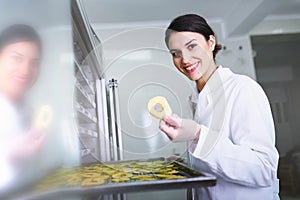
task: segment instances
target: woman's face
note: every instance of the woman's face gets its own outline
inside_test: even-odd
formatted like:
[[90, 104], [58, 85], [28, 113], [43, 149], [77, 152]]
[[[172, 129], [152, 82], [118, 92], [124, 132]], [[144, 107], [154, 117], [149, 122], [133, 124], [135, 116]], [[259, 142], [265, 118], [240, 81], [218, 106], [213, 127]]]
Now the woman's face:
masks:
[[8, 45], [4, 47], [0, 50], [0, 91], [2, 92], [10, 98], [17, 100], [22, 99], [28, 89], [34, 84], [38, 76], [39, 71], [40, 55], [40, 50], [36, 43], [28, 41], [23, 41], [21, 42], [13, 43]]
[[173, 62], [177, 69], [191, 80], [195, 81], [204, 78], [209, 78], [210, 74], [210, 67], [215, 66], [212, 52], [215, 46], [215, 37], [211, 35], [209, 40], [207, 41], [204, 36], [198, 33], [192, 32], [174, 32], [170, 34], [169, 43], [169, 48], [171, 55], [172, 53]]

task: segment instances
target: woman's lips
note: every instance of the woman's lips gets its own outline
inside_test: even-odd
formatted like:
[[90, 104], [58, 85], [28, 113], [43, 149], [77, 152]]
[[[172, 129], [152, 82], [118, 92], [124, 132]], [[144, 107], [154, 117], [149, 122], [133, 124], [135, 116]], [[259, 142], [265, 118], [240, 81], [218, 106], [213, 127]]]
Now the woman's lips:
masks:
[[16, 82], [17, 81], [19, 83], [23, 84], [27, 84], [32, 81], [31, 80], [29, 77], [19, 77], [21, 76], [17, 77], [14, 78]]
[[193, 73], [196, 69], [199, 63], [200, 62], [196, 62], [196, 63], [185, 66], [184, 69], [186, 71], [189, 73]]

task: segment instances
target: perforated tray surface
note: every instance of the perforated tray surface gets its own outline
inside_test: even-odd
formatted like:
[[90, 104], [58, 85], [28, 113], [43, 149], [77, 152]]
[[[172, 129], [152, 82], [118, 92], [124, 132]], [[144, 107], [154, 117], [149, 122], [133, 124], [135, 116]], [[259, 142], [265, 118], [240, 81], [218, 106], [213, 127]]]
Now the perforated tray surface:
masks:
[[68, 169], [59, 169], [48, 175], [34, 187], [34, 191], [22, 197], [22, 199], [55, 199], [59, 197], [72, 196], [87, 196], [122, 193], [137, 192], [155, 190], [161, 190], [190, 188], [208, 186], [212, 186], [216, 184], [216, 178], [212, 176], [206, 176], [197, 171], [194, 170], [184, 164], [174, 161], [170, 162], [163, 158], [159, 158], [155, 159], [126, 161], [103, 163], [97, 163], [86, 165], [80, 167]]

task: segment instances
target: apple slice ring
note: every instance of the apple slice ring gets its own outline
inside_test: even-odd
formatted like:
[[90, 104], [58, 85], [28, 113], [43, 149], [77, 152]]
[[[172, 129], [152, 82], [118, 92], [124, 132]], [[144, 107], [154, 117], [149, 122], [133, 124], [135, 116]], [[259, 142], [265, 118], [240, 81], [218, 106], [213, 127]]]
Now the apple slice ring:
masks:
[[156, 118], [160, 119], [164, 119], [162, 118], [167, 115], [168, 116], [172, 115], [172, 111], [165, 97], [160, 96], [156, 96], [152, 98], [148, 101], [148, 110], [150, 114]]
[[53, 117], [53, 111], [50, 105], [45, 105], [41, 107], [40, 107], [38, 112], [35, 118], [34, 123], [34, 127], [41, 129], [42, 129], [46, 130], [50, 125], [52, 121]]

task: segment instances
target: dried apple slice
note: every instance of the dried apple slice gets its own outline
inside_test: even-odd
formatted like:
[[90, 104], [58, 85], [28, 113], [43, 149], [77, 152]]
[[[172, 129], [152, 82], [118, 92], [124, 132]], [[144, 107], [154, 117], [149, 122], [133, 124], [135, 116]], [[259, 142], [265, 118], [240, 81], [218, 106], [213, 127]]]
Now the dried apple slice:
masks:
[[51, 107], [52, 106], [47, 105], [43, 105], [39, 110], [35, 118], [34, 123], [34, 127], [39, 128], [46, 130], [50, 125], [52, 121], [53, 115], [53, 111]]
[[150, 114], [156, 118], [160, 119], [164, 119], [162, 118], [166, 115], [170, 116], [171, 114], [172, 116], [172, 111], [166, 99], [167, 98], [165, 98], [161, 96], [156, 96], [152, 98], [148, 101], [148, 110]]

